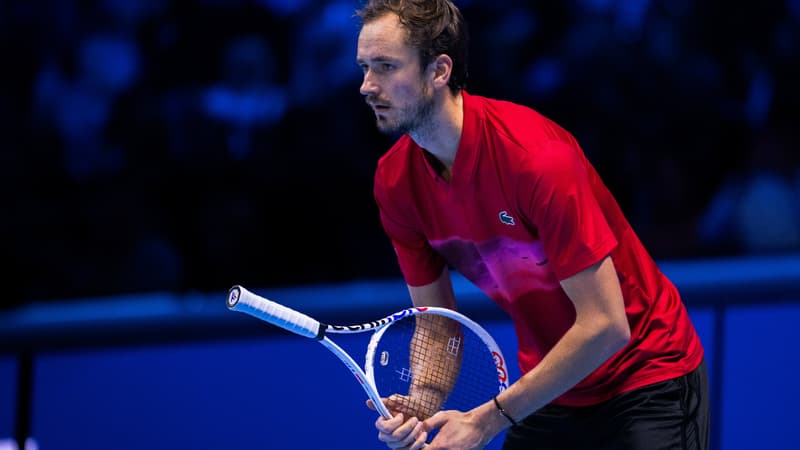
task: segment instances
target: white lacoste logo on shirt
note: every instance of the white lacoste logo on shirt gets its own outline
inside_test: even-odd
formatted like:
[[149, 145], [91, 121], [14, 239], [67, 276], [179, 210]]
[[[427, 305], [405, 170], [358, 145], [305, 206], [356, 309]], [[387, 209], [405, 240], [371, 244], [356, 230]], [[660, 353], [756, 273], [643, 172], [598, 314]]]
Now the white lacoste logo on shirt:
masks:
[[502, 223], [506, 225], [513, 226], [515, 225], [515, 219], [504, 210], [499, 213], [499, 219]]

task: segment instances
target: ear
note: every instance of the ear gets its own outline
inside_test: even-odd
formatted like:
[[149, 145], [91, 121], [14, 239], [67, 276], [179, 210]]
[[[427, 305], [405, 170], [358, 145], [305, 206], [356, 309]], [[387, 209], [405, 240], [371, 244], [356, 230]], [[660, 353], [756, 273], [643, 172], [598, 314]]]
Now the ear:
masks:
[[453, 62], [449, 55], [441, 54], [431, 62], [434, 88], [439, 89], [447, 86], [453, 69]]

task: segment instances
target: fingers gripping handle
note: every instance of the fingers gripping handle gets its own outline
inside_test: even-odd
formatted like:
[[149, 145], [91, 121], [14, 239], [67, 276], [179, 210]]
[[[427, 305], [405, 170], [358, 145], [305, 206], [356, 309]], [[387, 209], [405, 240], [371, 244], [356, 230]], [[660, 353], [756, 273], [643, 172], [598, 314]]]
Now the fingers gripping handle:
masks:
[[324, 336], [323, 330], [324, 326], [312, 318], [306, 315], [255, 294], [241, 286], [237, 285], [229, 289], [227, 305], [230, 310], [243, 312], [302, 336], [311, 338], [320, 339]]

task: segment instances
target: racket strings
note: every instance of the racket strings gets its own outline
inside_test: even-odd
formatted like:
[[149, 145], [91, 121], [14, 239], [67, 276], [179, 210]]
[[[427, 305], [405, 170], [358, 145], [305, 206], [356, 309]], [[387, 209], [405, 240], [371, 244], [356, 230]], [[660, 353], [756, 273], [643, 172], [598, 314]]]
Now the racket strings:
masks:
[[492, 398], [499, 390], [497, 372], [491, 352], [483, 341], [470, 329], [449, 318], [432, 314], [427, 314], [403, 319], [392, 324], [384, 333], [379, 342], [375, 356], [379, 360], [372, 363], [377, 390], [388, 397], [387, 406], [396, 413], [401, 412], [407, 417], [413, 416], [423, 420], [443, 409], [467, 410]]

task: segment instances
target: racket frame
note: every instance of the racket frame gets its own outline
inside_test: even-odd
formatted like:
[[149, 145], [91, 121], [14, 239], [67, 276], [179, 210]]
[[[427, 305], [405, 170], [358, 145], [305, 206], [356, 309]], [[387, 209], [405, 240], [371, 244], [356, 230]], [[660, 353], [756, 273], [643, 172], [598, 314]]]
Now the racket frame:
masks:
[[[380, 415], [387, 419], [393, 416], [381, 400], [375, 384], [373, 365], [375, 351], [383, 333], [394, 322], [411, 316], [429, 314], [441, 315], [456, 321], [472, 330], [484, 343], [492, 354], [497, 371], [498, 393], [506, 389], [509, 381], [506, 362], [498, 345], [489, 333], [475, 321], [454, 310], [438, 307], [415, 307], [407, 308], [375, 321], [361, 324], [347, 326], [324, 324], [304, 314], [254, 293], [239, 285], [235, 285], [229, 289], [227, 305], [230, 310], [245, 313], [304, 337], [316, 340], [334, 354], [350, 371], [360, 384]], [[366, 371], [343, 349], [328, 337], [327, 333], [346, 334], [364, 333], [373, 330], [367, 349], [365, 365]]]

